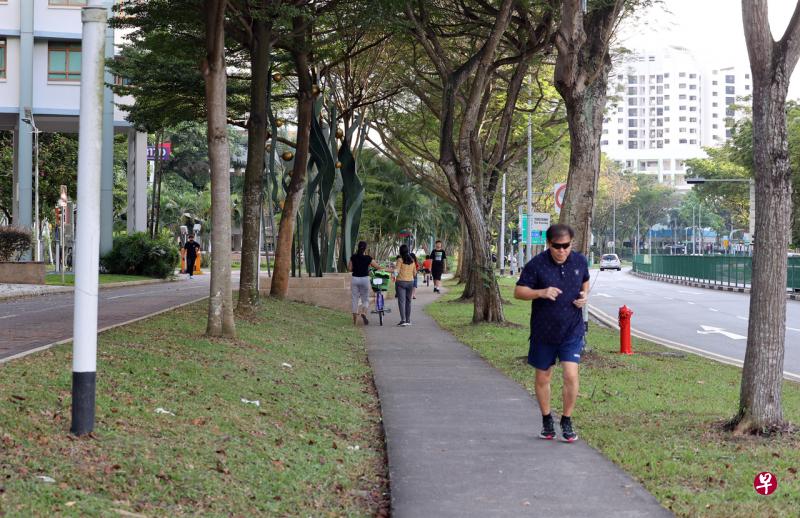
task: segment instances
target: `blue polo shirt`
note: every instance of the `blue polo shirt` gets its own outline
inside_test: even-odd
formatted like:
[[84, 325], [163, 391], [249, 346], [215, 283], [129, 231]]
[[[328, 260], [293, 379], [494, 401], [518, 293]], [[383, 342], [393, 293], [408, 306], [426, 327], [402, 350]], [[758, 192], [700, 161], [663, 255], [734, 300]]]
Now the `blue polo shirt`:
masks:
[[574, 306], [573, 301], [579, 298], [582, 284], [590, 279], [587, 260], [582, 254], [571, 252], [564, 263], [559, 265], [553, 259], [549, 250], [545, 250], [526, 264], [516, 285], [535, 289], [542, 289], [550, 287], [559, 288], [562, 292], [555, 301], [543, 298], [533, 299], [530, 323], [531, 331], [531, 342], [537, 344], [559, 345], [584, 336], [584, 327], [581, 309]]

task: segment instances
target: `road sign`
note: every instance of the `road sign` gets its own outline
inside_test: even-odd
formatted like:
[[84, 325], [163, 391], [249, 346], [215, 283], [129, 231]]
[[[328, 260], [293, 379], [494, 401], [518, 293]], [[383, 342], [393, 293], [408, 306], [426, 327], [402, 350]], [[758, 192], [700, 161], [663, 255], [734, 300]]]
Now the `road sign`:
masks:
[[[546, 244], [546, 231], [550, 224], [550, 213], [533, 213], [533, 224], [530, 231], [531, 244], [536, 245], [542, 245]], [[523, 213], [522, 226], [522, 235], [520, 241], [525, 244], [529, 243], [525, 236], [528, 236], [527, 214]]]
[[[164, 142], [158, 146], [160, 151], [159, 156], [159, 160], [168, 160], [171, 155], [171, 142]], [[147, 160], [152, 162], [155, 158], [155, 146], [147, 146]]]
[[555, 183], [554, 186], [555, 208], [556, 214], [560, 214], [561, 209], [563, 205], [564, 197], [567, 185], [566, 183]]

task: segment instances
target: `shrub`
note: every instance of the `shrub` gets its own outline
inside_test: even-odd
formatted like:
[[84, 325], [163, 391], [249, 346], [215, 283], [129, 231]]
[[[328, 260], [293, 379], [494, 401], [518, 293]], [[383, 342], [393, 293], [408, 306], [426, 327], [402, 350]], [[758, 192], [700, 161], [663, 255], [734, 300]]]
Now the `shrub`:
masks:
[[17, 261], [25, 251], [31, 249], [32, 239], [31, 232], [23, 227], [9, 226], [0, 226], [0, 262]]
[[145, 233], [140, 233], [119, 237], [114, 239], [112, 250], [101, 258], [101, 264], [106, 271], [113, 274], [120, 274], [139, 275], [152, 277], [165, 278], [172, 276], [179, 262], [179, 250], [169, 239], [161, 237], [154, 239], [149, 238]]

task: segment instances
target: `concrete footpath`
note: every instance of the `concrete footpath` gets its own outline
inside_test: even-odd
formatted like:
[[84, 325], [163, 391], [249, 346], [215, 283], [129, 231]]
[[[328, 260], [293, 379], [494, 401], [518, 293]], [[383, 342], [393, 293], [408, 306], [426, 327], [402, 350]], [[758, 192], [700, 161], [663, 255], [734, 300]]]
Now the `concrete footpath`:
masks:
[[[428, 287], [420, 287], [412, 308], [412, 327], [397, 327], [398, 311], [395, 302], [382, 328], [373, 317], [366, 329], [369, 356], [380, 398], [388, 452], [392, 514], [393, 518], [534, 516], [581, 517], [598, 516], [631, 517], [672, 516], [641, 485], [580, 439], [572, 444], [537, 439], [542, 421], [536, 401], [526, 390], [489, 365], [470, 348], [462, 344], [423, 313], [423, 306], [435, 300]], [[583, 426], [591, 426], [576, 415], [575, 422], [579, 436]], [[560, 407], [560, 393], [554, 400], [556, 410]]]

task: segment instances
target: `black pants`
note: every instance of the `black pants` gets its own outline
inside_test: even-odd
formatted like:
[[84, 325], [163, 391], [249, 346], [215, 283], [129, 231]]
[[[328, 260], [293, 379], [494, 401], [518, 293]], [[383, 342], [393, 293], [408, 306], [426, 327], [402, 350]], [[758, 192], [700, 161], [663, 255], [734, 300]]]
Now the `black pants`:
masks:
[[197, 255], [188, 255], [187, 253], [186, 260], [186, 273], [188, 273], [190, 277], [193, 275], [193, 272], [196, 259]]

